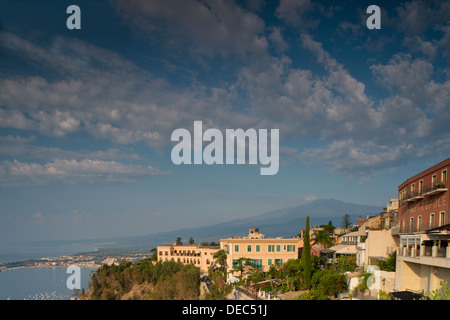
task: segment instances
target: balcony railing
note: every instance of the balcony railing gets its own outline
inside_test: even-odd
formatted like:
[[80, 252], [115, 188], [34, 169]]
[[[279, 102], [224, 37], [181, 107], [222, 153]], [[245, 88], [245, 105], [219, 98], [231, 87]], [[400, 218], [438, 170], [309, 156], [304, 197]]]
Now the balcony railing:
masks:
[[429, 241], [425, 241], [422, 245], [412, 246], [403, 246], [399, 248], [398, 253], [399, 256], [410, 257], [418, 258], [422, 256], [424, 257], [445, 258], [450, 259], [450, 248], [449, 244], [450, 244], [448, 240], [444, 240], [440, 241], [432, 241], [434, 242], [431, 246]]
[[416, 201], [422, 199], [426, 196], [428, 196], [440, 193], [447, 191], [447, 181], [442, 181], [444, 182], [436, 183], [432, 183], [426, 186], [423, 186], [422, 190], [417, 191], [413, 191], [409, 193], [406, 193], [406, 195], [400, 199], [400, 205], [402, 205], [406, 202], [411, 202]]
[[407, 234], [418, 233], [422, 233], [430, 229], [435, 228], [441, 226], [437, 223], [422, 223], [418, 225], [416, 224], [412, 226], [400, 226], [398, 225], [393, 227], [393, 234]]
[[425, 186], [423, 190], [423, 194], [427, 196], [430, 195], [432, 195], [438, 193], [447, 191], [447, 185], [445, 180], [444, 182], [436, 183], [432, 183], [431, 185], [427, 186]]

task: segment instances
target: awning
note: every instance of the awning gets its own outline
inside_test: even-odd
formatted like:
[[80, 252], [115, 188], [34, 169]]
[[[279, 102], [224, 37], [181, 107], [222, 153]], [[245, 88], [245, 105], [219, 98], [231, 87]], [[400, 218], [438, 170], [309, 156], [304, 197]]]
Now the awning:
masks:
[[441, 226], [426, 230], [427, 234], [429, 232], [437, 231], [450, 230], [450, 224], [445, 225]]
[[403, 291], [394, 291], [389, 294], [395, 299], [402, 300], [418, 300], [424, 296], [423, 294], [417, 291], [407, 290]]

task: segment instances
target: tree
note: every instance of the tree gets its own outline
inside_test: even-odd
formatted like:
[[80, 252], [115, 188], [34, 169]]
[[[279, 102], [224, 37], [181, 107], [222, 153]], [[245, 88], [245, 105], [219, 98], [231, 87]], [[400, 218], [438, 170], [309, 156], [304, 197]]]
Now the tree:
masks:
[[330, 222], [326, 225], [321, 225], [320, 227], [324, 228], [324, 231], [329, 234], [332, 235], [333, 235], [335, 228], [332, 224], [332, 221], [328, 221]]
[[252, 259], [243, 257], [241, 257], [235, 261], [233, 267], [233, 271], [237, 271], [240, 272], [240, 277], [241, 281], [243, 279], [243, 275], [247, 274], [251, 268], [252, 264], [251, 266]]
[[333, 241], [330, 234], [325, 230], [320, 230], [315, 236], [313, 243], [314, 244], [319, 243], [323, 245], [325, 247], [323, 248], [328, 248], [332, 246], [333, 245]]
[[189, 240], [189, 244], [191, 245], [195, 243], [194, 239], [191, 237]]
[[395, 251], [391, 254], [390, 254], [388, 258], [384, 261], [380, 261], [375, 264], [383, 271], [395, 272], [396, 268], [396, 251]]
[[313, 283], [316, 284], [316, 295], [320, 297], [327, 296], [334, 296], [343, 291], [347, 288], [347, 283], [346, 276], [329, 269], [325, 269], [327, 270], [322, 270], [315, 273], [313, 279]]
[[181, 237], [177, 237], [175, 244], [178, 245], [182, 245]]
[[303, 247], [301, 259], [303, 264], [303, 284], [305, 288], [305, 289], [309, 289], [311, 286], [311, 264], [310, 243], [310, 237], [309, 220], [309, 216], [307, 216], [306, 219], [305, 233], [303, 241]]
[[154, 248], [150, 250], [152, 251], [151, 252], [152, 254], [150, 259], [153, 261], [157, 261], [157, 250], [158, 249]]
[[351, 224], [350, 220], [350, 216], [349, 214], [345, 214], [343, 218], [342, 226], [344, 229], [348, 228]]
[[226, 274], [226, 268], [227, 254], [224, 249], [220, 249], [214, 254], [213, 258], [215, 259], [215, 263], [219, 265], [220, 265], [220, 270], [225, 272]]

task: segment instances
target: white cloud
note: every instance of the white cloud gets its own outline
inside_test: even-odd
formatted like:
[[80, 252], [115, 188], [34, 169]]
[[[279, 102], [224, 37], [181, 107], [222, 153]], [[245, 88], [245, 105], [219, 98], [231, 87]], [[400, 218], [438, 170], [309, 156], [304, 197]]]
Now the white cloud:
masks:
[[150, 166], [145, 167], [138, 165], [126, 164], [115, 161], [109, 161], [85, 159], [81, 160], [60, 160], [59, 159], [43, 164], [30, 162], [12, 161], [4, 161], [0, 162], [0, 174], [2, 186], [10, 186], [26, 184], [32, 184], [41, 185], [56, 181], [62, 181], [69, 184], [85, 183], [114, 182], [128, 183], [135, 182], [139, 179], [154, 175], [164, 174]]

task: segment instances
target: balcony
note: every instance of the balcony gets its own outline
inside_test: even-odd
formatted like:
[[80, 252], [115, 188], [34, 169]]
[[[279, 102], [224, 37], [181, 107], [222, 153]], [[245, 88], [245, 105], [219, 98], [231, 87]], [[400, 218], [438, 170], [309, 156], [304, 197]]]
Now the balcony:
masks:
[[441, 226], [437, 223], [422, 223], [420, 224], [416, 224], [413, 226], [399, 226], [398, 224], [394, 227], [392, 229], [392, 233], [393, 235], [404, 234], [425, 233], [427, 230]]
[[420, 244], [416, 245], [403, 245], [399, 247], [398, 251], [398, 255], [401, 260], [422, 264], [434, 266], [450, 268], [450, 240], [448, 239], [446, 240], [428, 241], [424, 241]]
[[405, 196], [400, 199], [400, 205], [402, 205], [407, 202], [412, 202], [420, 200], [427, 196], [429, 196], [441, 193], [447, 191], [447, 183], [445, 180], [444, 182], [436, 183], [432, 183], [429, 185], [423, 187], [422, 190], [418, 191], [413, 191], [410, 193], [405, 194]]
[[424, 187], [423, 194], [426, 196], [434, 195], [440, 193], [445, 192], [447, 191], [447, 187], [446, 182], [442, 182], [440, 183], [432, 183], [431, 185], [427, 186]]

